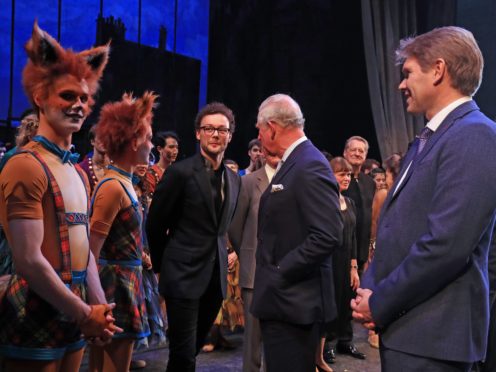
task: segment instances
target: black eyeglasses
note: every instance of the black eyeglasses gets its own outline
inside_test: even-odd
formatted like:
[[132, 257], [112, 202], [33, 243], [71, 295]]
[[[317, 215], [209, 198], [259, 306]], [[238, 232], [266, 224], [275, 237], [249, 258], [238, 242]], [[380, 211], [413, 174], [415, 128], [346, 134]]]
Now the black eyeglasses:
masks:
[[205, 134], [209, 135], [213, 135], [216, 130], [220, 136], [227, 136], [229, 132], [230, 134], [230, 129], [225, 127], [220, 127], [218, 128], [210, 126], [204, 126], [199, 128], [204, 131]]

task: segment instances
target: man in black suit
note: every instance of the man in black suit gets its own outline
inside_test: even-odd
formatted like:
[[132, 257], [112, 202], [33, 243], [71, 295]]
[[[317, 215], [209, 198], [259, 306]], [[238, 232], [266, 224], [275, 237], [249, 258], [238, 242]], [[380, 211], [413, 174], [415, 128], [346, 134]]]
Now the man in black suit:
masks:
[[290, 96], [277, 94], [266, 99], [260, 106], [257, 121], [260, 141], [267, 152], [282, 159], [274, 177], [260, 199], [255, 281], [251, 312], [260, 319], [267, 371], [300, 371], [305, 372], [315, 370], [314, 358], [321, 332], [321, 324], [336, 317], [331, 259], [332, 251], [341, 245], [343, 225], [339, 205], [337, 184], [327, 161], [320, 151], [307, 139], [303, 131], [304, 119], [299, 106]]
[[232, 111], [221, 103], [210, 103], [200, 110], [195, 121], [196, 136], [200, 146], [200, 153], [170, 166], [157, 186], [150, 208], [147, 223], [147, 234], [154, 268], [161, 270], [159, 289], [166, 301], [169, 326], [170, 353], [167, 371], [195, 371], [195, 359], [218, 312], [223, 298], [226, 294], [227, 264], [227, 229], [233, 216], [240, 187], [240, 177], [223, 164], [223, 156], [234, 130], [234, 117]]
[[346, 142], [343, 157], [351, 164], [353, 169], [352, 178], [349, 188], [342, 194], [352, 199], [355, 203], [357, 212], [357, 259], [360, 272], [363, 268], [363, 266], [368, 259], [372, 213], [372, 204], [376, 186], [374, 180], [369, 176], [362, 172], [361, 169], [367, 157], [369, 146], [368, 142], [365, 138], [358, 136], [352, 136]]

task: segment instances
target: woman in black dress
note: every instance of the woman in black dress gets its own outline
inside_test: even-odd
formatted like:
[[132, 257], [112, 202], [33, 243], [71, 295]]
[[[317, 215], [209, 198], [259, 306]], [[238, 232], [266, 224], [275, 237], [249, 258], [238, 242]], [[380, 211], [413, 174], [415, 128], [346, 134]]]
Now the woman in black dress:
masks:
[[[336, 350], [347, 350], [351, 348], [355, 348], [352, 343], [353, 336], [352, 319], [352, 313], [350, 305], [351, 300], [354, 296], [354, 291], [358, 288], [360, 283], [357, 269], [356, 218], [356, 209], [353, 201], [340, 193], [348, 189], [351, 179], [352, 167], [343, 157], [335, 157], [329, 162], [339, 186], [340, 194], [340, 208], [343, 219], [344, 226], [343, 233], [343, 244], [341, 248], [335, 250], [332, 256], [333, 274], [335, 293], [335, 300], [338, 313], [338, 317], [333, 321], [325, 326], [329, 341], [337, 339]], [[322, 338], [321, 349], [317, 351], [316, 358], [316, 365], [319, 371], [324, 371], [329, 372], [333, 370], [324, 362], [322, 354], [325, 338]]]

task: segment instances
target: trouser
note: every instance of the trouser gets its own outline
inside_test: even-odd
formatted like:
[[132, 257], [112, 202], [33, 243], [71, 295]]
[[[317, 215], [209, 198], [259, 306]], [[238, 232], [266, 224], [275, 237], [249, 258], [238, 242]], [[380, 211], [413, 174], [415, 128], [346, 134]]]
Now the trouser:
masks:
[[288, 371], [297, 372], [304, 372], [315, 371], [315, 355], [320, 336], [321, 324], [317, 323], [306, 325], [299, 325], [273, 320], [260, 320], [263, 341], [264, 355], [267, 372], [284, 372]]
[[208, 286], [203, 295], [198, 299], [187, 299], [170, 297], [166, 296], [165, 299], [167, 306], [169, 349], [169, 358], [167, 371], [172, 372], [176, 371], [181, 372], [195, 371], [196, 356], [200, 351], [205, 341], [207, 335], [217, 315], [222, 303], [222, 294], [218, 270], [214, 270]]
[[242, 295], [244, 311], [245, 323], [243, 341], [243, 372], [259, 372], [262, 364], [262, 337], [259, 320], [251, 314], [250, 309], [253, 297], [253, 289], [246, 288], [242, 288]]

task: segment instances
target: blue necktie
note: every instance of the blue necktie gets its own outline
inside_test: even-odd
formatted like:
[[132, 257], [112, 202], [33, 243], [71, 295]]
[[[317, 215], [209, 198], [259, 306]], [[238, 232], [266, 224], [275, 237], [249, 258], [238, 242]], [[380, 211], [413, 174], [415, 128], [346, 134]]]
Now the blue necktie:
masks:
[[429, 128], [426, 126], [425, 126], [417, 137], [419, 140], [418, 146], [417, 149], [417, 155], [422, 151], [427, 141], [434, 132]]

